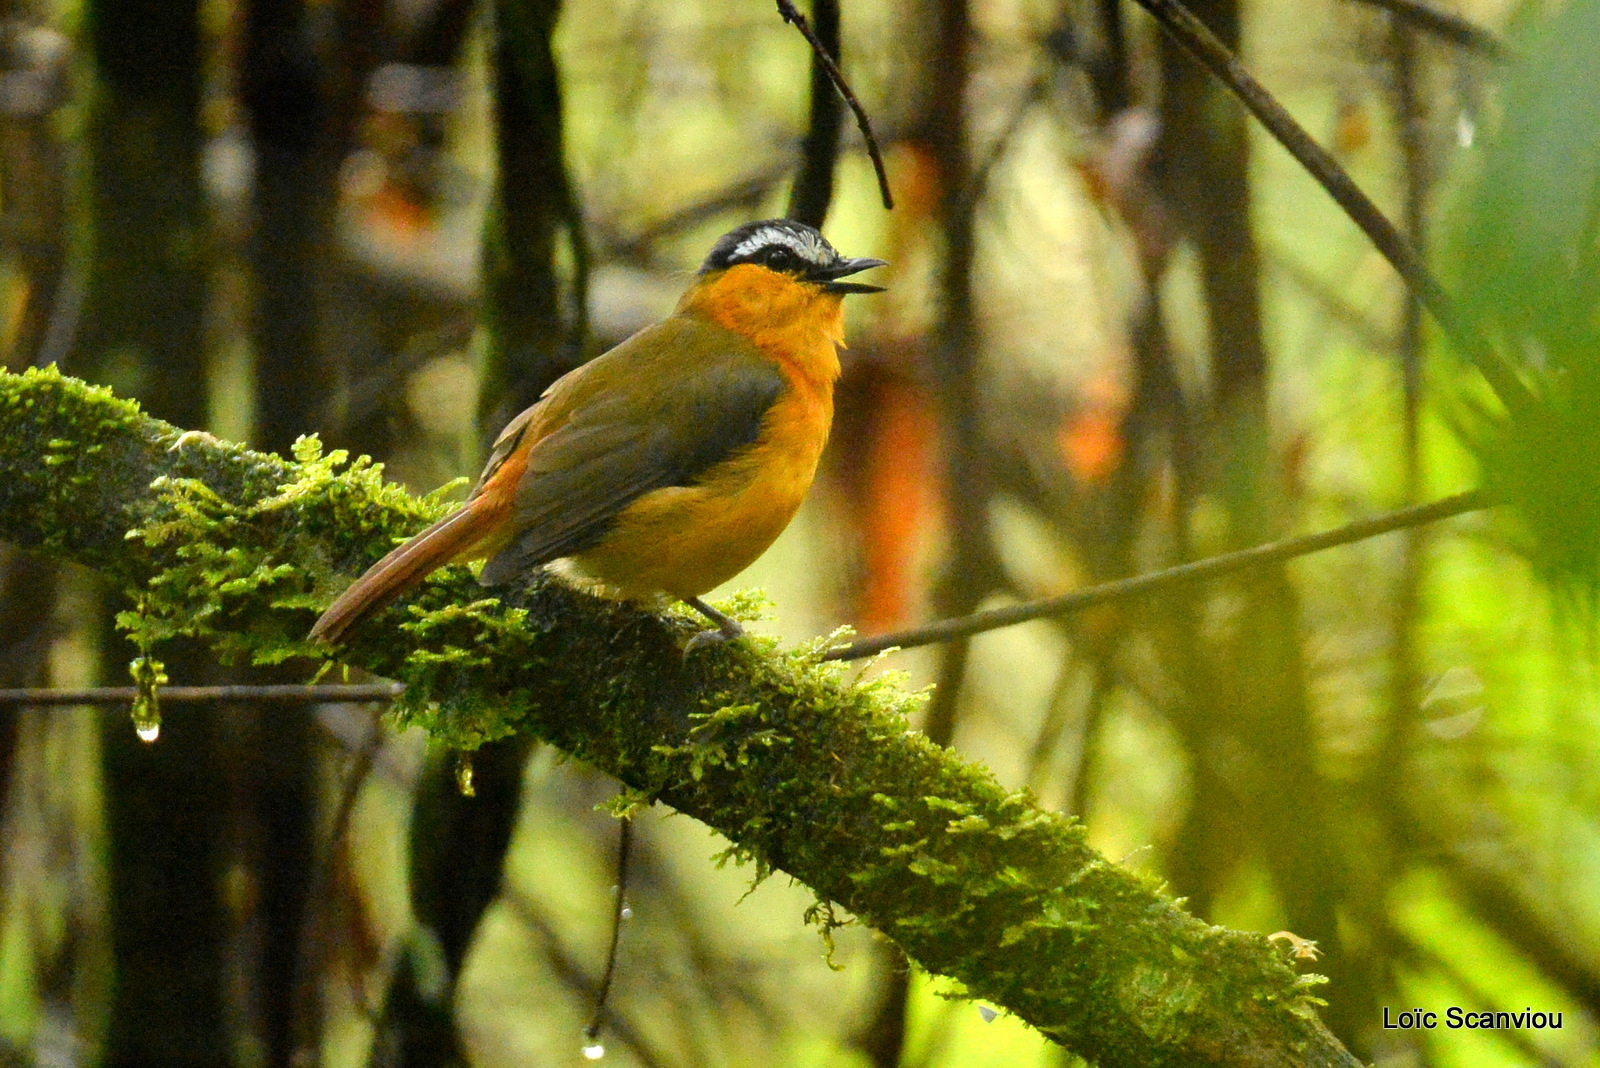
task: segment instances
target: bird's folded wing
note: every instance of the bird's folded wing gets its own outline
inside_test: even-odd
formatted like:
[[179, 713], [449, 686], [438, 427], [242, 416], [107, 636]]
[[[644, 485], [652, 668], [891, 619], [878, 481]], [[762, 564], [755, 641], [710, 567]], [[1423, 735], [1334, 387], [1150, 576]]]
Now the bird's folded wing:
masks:
[[527, 466], [516, 489], [511, 523], [516, 534], [510, 544], [487, 563], [479, 578], [486, 585], [497, 585], [553, 559], [583, 551], [602, 539], [614, 517], [640, 496], [656, 489], [694, 484], [705, 472], [757, 441], [765, 415], [787, 386], [781, 371], [750, 344], [725, 329], [692, 316], [679, 315], [647, 329], [555, 384], [538, 405], [508, 427], [495, 452], [508, 455], [522, 433], [543, 434], [531, 447]]

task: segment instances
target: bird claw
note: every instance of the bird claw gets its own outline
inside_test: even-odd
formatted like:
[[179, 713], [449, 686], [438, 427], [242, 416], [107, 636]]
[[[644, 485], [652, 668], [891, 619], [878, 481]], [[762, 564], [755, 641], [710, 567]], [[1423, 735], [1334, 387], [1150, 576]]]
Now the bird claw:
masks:
[[743, 636], [742, 630], [734, 633], [726, 633], [720, 628], [709, 628], [692, 635], [683, 647], [683, 656], [686, 661], [696, 651], [704, 647], [709, 647]]
[[733, 618], [709, 606], [698, 598], [689, 598], [684, 602], [718, 625], [696, 633], [690, 637], [683, 650], [683, 656], [685, 660], [698, 649], [743, 637], [745, 633], [744, 628]]

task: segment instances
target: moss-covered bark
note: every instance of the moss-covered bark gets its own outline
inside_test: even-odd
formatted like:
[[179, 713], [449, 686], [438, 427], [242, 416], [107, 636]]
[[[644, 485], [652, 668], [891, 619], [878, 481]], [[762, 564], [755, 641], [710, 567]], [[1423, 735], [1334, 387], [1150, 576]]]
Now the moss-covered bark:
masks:
[[[705, 650], [684, 661], [679, 649], [692, 624], [597, 600], [542, 578], [496, 602], [462, 568], [450, 568], [361, 630], [342, 657], [410, 685], [400, 714], [459, 746], [523, 731], [612, 773], [643, 798], [658, 799], [717, 828], [761, 871], [782, 869], [893, 939], [917, 962], [1020, 1016], [1076, 1052], [1102, 1065], [1354, 1065], [1318, 1021], [1306, 986], [1260, 936], [1210, 927], [1186, 914], [1147, 879], [1113, 866], [1085, 845], [1081, 829], [908, 728], [907, 713], [917, 700], [891, 678], [860, 679], [847, 667], [818, 660], [823, 646], [781, 652], [762, 639]], [[0, 534], [107, 571], [140, 592], [141, 611], [128, 619], [145, 640], [191, 632], [227, 654], [274, 661], [318, 652], [302, 642], [317, 609], [352, 575], [441, 508], [384, 485], [374, 468], [302, 447], [297, 464], [179, 431], [102, 392], [47, 371], [0, 377]]]

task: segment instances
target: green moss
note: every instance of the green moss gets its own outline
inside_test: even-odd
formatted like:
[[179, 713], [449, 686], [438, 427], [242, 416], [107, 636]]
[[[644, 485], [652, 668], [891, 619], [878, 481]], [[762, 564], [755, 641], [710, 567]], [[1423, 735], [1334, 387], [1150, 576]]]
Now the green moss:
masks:
[[[659, 799], [721, 831], [757, 875], [786, 870], [816, 892], [811, 918], [827, 937], [851, 915], [896, 939], [911, 958], [1105, 1065], [1200, 1064], [1239, 1048], [1322, 1051], [1316, 1063], [1338, 1064], [1343, 1054], [1315, 1022], [1311, 990], [1260, 937], [1209, 927], [1182, 912], [1154, 881], [1111, 865], [1085, 845], [1083, 829], [910, 729], [922, 699], [892, 673], [873, 674], [821, 659], [840, 633], [785, 651], [757, 637], [682, 655], [683, 641], [700, 623], [594, 599], [541, 577], [487, 599], [466, 568], [449, 566], [355, 632], [340, 657], [409, 685], [396, 717], [461, 750], [513, 732], [527, 732], [619, 778], [628, 790], [619, 810]], [[384, 484], [378, 467], [302, 440], [292, 462], [264, 456], [144, 418], [133, 405], [47, 371], [0, 378], [0, 448], [11, 477], [0, 481], [0, 521], [5, 533], [108, 571], [131, 589], [135, 603], [121, 621], [146, 651], [142, 672], [155, 686], [160, 643], [179, 634], [203, 637], [228, 656], [265, 662], [330, 656], [304, 639], [316, 614], [350, 579], [445, 508]], [[744, 616], [760, 612], [765, 602], [750, 596], [730, 606]]]
[[[301, 438], [272, 493], [244, 501], [225, 496], [201, 478], [158, 477], [149, 486], [155, 499], [146, 519], [126, 533], [171, 561], [151, 574], [133, 594], [141, 608], [118, 615], [118, 625], [144, 650], [181, 635], [209, 640], [224, 660], [275, 664], [296, 658], [325, 659], [331, 651], [305, 640], [310, 621], [375, 555], [449, 510], [442, 493], [417, 500], [382, 478], [382, 466], [339, 450], [324, 455], [315, 436]], [[455, 601], [462, 570], [454, 567], [425, 585], [450, 591], [409, 605], [401, 629], [417, 637], [398, 676], [409, 688], [392, 713], [398, 723], [420, 725], [457, 749], [471, 749], [512, 732], [522, 708], [515, 702], [481, 698], [457, 684], [460, 676], [512, 653], [529, 640], [525, 611], [500, 612], [498, 600]]]
[[293, 616], [256, 612], [263, 601], [269, 609], [311, 609], [325, 603], [340, 580], [328, 555], [301, 553], [297, 531], [338, 529], [372, 535], [372, 517], [383, 516], [385, 530], [395, 524], [397, 510], [405, 520], [426, 520], [438, 508], [417, 502], [381, 479], [381, 467], [364, 457], [351, 463], [341, 450], [322, 457], [319, 442], [313, 436], [296, 442], [297, 463], [287, 465], [276, 492], [247, 501], [230, 498], [200, 477], [160, 476], [150, 483], [154, 504], [145, 520], [126, 533], [151, 549], [161, 550], [173, 562], [151, 574], [135, 594], [142, 610], [118, 615], [118, 623], [142, 649], [183, 634], [212, 641], [225, 661], [249, 660], [270, 665], [295, 657], [319, 658], [326, 653], [306, 641]]

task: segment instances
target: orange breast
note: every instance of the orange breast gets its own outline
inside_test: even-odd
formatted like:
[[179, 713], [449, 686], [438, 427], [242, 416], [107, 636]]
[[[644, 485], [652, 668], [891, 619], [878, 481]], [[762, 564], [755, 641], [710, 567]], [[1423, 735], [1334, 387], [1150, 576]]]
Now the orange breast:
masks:
[[810, 487], [831, 426], [833, 407], [832, 389], [839, 372], [837, 347], [842, 327], [840, 297], [758, 268], [742, 266], [730, 269], [718, 280], [691, 290], [684, 306], [752, 340], [783, 372], [789, 385], [767, 414], [756, 442], [712, 469], [692, 486], [667, 488], [644, 494], [618, 516], [611, 531], [599, 545], [575, 558], [581, 568], [626, 598], [648, 597], [661, 591], [679, 599], [698, 596], [733, 578], [762, 554], [790, 522]]
[[575, 559], [582, 569], [626, 598], [641, 598], [663, 592], [680, 599], [698, 596], [735, 577], [766, 550], [790, 522], [811, 485], [832, 418], [832, 392], [792, 388], [771, 409], [756, 444], [714, 468], [696, 485], [655, 490], [642, 496], [620, 514], [603, 542]]

